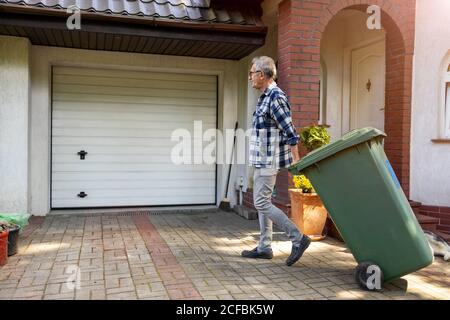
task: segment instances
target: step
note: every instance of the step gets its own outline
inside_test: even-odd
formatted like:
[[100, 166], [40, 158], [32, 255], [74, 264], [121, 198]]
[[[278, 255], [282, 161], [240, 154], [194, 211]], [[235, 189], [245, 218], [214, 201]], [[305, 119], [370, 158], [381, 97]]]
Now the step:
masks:
[[435, 232], [437, 231], [437, 226], [439, 223], [439, 219], [437, 218], [432, 217], [419, 214], [417, 214], [416, 217], [419, 223], [424, 230]]
[[254, 220], [258, 219], [258, 215], [257, 211], [246, 207], [242, 205], [235, 205], [233, 209], [237, 214], [244, 218], [248, 220]]
[[437, 231], [446, 235], [450, 235], [450, 231], [448, 227], [449, 226], [438, 225], [437, 227]]
[[410, 200], [409, 202], [412, 209], [415, 215], [416, 213], [416, 215], [420, 214], [421, 206], [422, 208], [422, 203], [414, 201], [412, 201]]

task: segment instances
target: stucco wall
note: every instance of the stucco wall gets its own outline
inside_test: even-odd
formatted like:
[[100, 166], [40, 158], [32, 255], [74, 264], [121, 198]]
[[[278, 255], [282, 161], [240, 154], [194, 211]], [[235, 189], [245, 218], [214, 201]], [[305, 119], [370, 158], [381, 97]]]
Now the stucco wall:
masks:
[[29, 108], [30, 70], [29, 58], [30, 46], [28, 39], [22, 38], [0, 36], [0, 212], [8, 213], [15, 212], [28, 212], [29, 183], [28, 156], [28, 140], [29, 132], [28, 127], [29, 119], [28, 112]]
[[450, 30], [449, 26], [450, 0], [417, 0], [416, 39], [414, 65], [412, 109], [411, 176], [411, 199], [422, 202], [427, 205], [450, 206], [450, 143], [437, 144], [430, 141], [433, 139], [442, 138], [442, 115], [439, 111], [442, 107], [440, 99], [441, 91], [441, 76], [444, 68], [443, 63], [450, 50]]
[[[50, 170], [51, 106], [51, 65], [85, 66], [131, 69], [151, 72], [153, 70], [158, 71], [196, 73], [219, 75], [219, 99], [218, 126], [220, 130], [227, 128], [234, 128], [234, 124], [237, 117], [237, 106], [238, 102], [237, 85], [238, 62], [226, 60], [206, 59], [183, 57], [137, 54], [47, 47], [39, 46], [32, 46], [32, 53], [31, 67], [32, 99], [31, 108], [32, 120], [31, 129], [32, 133], [31, 138], [31, 192], [32, 196], [31, 205], [31, 213], [41, 215], [48, 213], [50, 209]], [[218, 169], [218, 177], [217, 198], [219, 204], [223, 197], [227, 171], [219, 164]], [[230, 201], [235, 202], [234, 194]], [[233, 186], [233, 180], [229, 184]]]
[[342, 108], [343, 86], [342, 82], [343, 76], [344, 46], [344, 33], [345, 23], [342, 21], [337, 19], [331, 21], [324, 34], [322, 39], [321, 50], [321, 58], [325, 68], [324, 76], [326, 83], [326, 92], [323, 94], [326, 95], [326, 105], [323, 110], [324, 114], [325, 124], [330, 125], [328, 131], [333, 141], [339, 138], [342, 134]]

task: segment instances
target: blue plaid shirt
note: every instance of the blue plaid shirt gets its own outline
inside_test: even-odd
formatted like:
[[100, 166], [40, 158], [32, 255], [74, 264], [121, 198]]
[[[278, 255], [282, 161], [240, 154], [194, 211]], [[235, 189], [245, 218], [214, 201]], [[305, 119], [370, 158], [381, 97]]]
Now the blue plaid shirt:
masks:
[[249, 165], [258, 168], [288, 168], [293, 162], [290, 147], [298, 143], [299, 137], [292, 122], [290, 107], [286, 94], [273, 82], [262, 94], [259, 99], [253, 117], [252, 133], [250, 140], [250, 144]]

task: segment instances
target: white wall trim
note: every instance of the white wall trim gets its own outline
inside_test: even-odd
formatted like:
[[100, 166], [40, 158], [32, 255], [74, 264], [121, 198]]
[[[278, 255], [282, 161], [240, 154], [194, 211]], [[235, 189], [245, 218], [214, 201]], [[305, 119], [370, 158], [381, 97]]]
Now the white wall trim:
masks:
[[444, 59], [440, 69], [441, 75], [441, 79], [439, 85], [439, 100], [438, 123], [439, 121], [438, 130], [439, 138], [443, 138], [446, 139], [450, 138], [450, 96], [447, 96], [447, 83], [450, 83], [450, 71], [448, 71], [450, 64], [450, 50]]

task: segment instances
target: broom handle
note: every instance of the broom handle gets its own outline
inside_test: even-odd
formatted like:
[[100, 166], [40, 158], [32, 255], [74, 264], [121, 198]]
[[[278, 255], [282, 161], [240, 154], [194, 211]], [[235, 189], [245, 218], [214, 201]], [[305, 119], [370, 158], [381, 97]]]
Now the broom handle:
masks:
[[227, 198], [229, 185], [230, 175], [231, 174], [232, 164], [234, 152], [235, 143], [236, 139], [236, 131], [238, 127], [238, 123], [237, 121], [235, 125], [234, 136], [232, 150], [231, 159], [228, 174], [226, 190], [225, 198]]

